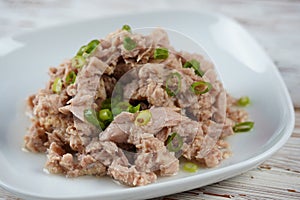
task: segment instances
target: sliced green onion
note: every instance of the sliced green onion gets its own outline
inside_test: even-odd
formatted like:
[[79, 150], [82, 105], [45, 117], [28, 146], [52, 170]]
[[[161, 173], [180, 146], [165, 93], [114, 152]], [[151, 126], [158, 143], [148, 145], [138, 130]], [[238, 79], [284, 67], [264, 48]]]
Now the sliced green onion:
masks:
[[190, 87], [193, 92], [197, 95], [206, 93], [210, 91], [212, 87], [212, 86], [209, 82], [201, 81], [197, 81], [199, 82], [195, 82], [190, 86], [192, 87]]
[[135, 120], [135, 124], [138, 126], [143, 126], [148, 124], [152, 117], [152, 115], [150, 111], [148, 110], [143, 110], [141, 111], [140, 111]]
[[125, 24], [124, 26], [123, 24], [122, 30], [127, 30], [125, 31], [131, 32], [131, 27], [129, 25]]
[[100, 41], [95, 39], [95, 40], [90, 41], [87, 46], [86, 45], [85, 52], [83, 53], [89, 54], [89, 55], [94, 52], [94, 51], [97, 47], [99, 45]]
[[99, 116], [100, 121], [104, 121], [103, 122], [107, 121], [111, 122], [113, 120], [113, 116], [111, 111], [108, 109], [102, 109], [101, 111], [100, 109]]
[[115, 115], [119, 114], [124, 111], [125, 111], [129, 112], [129, 108], [131, 105], [127, 102], [122, 102], [124, 101], [117, 103], [114, 108], [113, 111], [114, 111], [113, 114]]
[[242, 122], [237, 124], [233, 127], [233, 131], [237, 133], [240, 132], [247, 132], [251, 130], [254, 126], [254, 122], [248, 121], [244, 122]]
[[97, 47], [99, 45], [100, 41], [95, 39], [95, 40], [90, 41], [87, 45], [83, 45], [78, 51], [75, 57], [78, 56], [80, 56], [84, 58], [84, 59], [91, 55]]
[[237, 102], [237, 105], [243, 107], [245, 107], [249, 105], [250, 103], [250, 98], [248, 96], [244, 96], [240, 98], [239, 98]]
[[129, 37], [125, 37], [123, 41], [123, 45], [126, 50], [130, 51], [134, 49], [135, 47], [136, 49], [136, 42]]
[[98, 120], [96, 111], [93, 109], [88, 109], [84, 110], [84, 117], [86, 121], [95, 126], [99, 128], [99, 125], [102, 129], [100, 122], [99, 124], [99, 120]]
[[194, 163], [190, 162], [188, 162], [183, 165], [183, 170], [190, 173], [194, 173], [198, 171], [198, 165]]
[[76, 55], [78, 56], [82, 56], [85, 51], [86, 51], [87, 47], [87, 45], [83, 45], [78, 51]]
[[154, 52], [154, 59], [167, 59], [169, 55], [169, 52], [167, 48], [156, 48]]
[[55, 93], [60, 93], [62, 89], [62, 82], [61, 78], [57, 77], [54, 81], [52, 87], [52, 91]]
[[96, 126], [99, 128], [100, 125], [101, 130], [105, 130], [106, 128], [110, 123], [111, 122], [107, 123], [107, 124], [101, 121], [99, 121], [99, 126]]
[[193, 68], [195, 72], [195, 74], [196, 74], [202, 77], [204, 74], [204, 73], [200, 68], [200, 64], [197, 60], [193, 59], [191, 60], [186, 62], [183, 67], [186, 68]]
[[166, 144], [168, 145], [171, 141], [172, 143], [172, 141], [177, 133], [173, 133], [167, 137]]
[[122, 112], [124, 111], [118, 107], [114, 107], [116, 108], [112, 108], [112, 112], [114, 116], [115, 116], [121, 113]]
[[101, 104], [101, 109], [111, 109], [111, 99], [109, 98], [105, 99]]
[[76, 68], [80, 68], [83, 67], [83, 66], [85, 63], [86, 62], [84, 57], [83, 57], [79, 55], [78, 55], [74, 57], [73, 57], [71, 61], [72, 62], [72, 66]]
[[172, 73], [167, 77], [166, 84], [166, 88], [165, 88], [168, 95], [170, 96], [174, 96], [178, 94], [180, 92], [181, 88], [181, 75], [177, 72], [173, 73]]
[[76, 73], [74, 71], [70, 71], [66, 77], [66, 79], [65, 80], [67, 85], [72, 84], [75, 82], [76, 78]]
[[130, 105], [129, 108], [129, 110], [127, 110], [131, 113], [135, 113], [139, 111], [140, 109], [140, 104], [136, 105], [138, 106], [134, 106]]
[[183, 141], [182, 137], [177, 133], [176, 132], [172, 133], [172, 135], [168, 136], [167, 141], [166, 140], [167, 147], [170, 152], [178, 152], [181, 148], [183, 145]]

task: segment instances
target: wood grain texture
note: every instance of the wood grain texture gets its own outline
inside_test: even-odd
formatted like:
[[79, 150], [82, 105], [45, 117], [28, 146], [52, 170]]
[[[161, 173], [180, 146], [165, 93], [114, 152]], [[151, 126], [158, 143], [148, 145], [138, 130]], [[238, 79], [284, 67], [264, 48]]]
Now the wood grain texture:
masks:
[[[296, 110], [296, 124], [292, 135], [285, 145], [274, 155], [257, 168], [241, 175], [227, 180], [204, 187], [189, 191], [164, 197], [157, 198], [154, 200], [201, 199], [221, 200], [228, 199], [300, 199], [300, 89], [300, 0], [253, 0], [249, 1], [243, 0], [189, 0], [185, 1], [177, 0], [152, 0], [148, 2], [137, 0], [126, 1], [115, 0], [105, 1], [89, 0], [91, 1], [69, 0], [62, 1], [58, 0], [0, 0], [0, 38], [26, 30], [30, 30], [39, 27], [52, 25], [63, 22], [68, 22], [84, 18], [90, 18], [102, 16], [106, 16], [123, 13], [131, 13], [137, 10], [140, 12], [167, 9], [184, 9], [196, 10], [201, 9], [219, 12], [232, 17], [245, 27], [258, 41], [265, 49], [277, 66], [287, 85], [292, 97]], [[0, 188], [0, 199], [14, 200], [18, 199], [16, 196]]]

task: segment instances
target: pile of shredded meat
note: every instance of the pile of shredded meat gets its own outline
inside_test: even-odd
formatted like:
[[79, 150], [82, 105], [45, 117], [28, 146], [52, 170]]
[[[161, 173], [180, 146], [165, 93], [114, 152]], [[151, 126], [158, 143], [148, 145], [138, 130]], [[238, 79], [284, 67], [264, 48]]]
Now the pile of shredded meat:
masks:
[[[32, 123], [25, 138], [25, 147], [32, 152], [42, 152], [47, 154], [47, 161], [45, 167], [50, 173], [59, 174], [64, 174], [68, 177], [75, 177], [84, 175], [103, 176], [107, 175], [124, 184], [131, 186], [139, 186], [155, 182], [158, 176], [173, 176], [179, 171], [179, 158], [184, 158], [207, 167], [214, 167], [230, 155], [229, 145], [223, 140], [234, 133], [233, 126], [237, 123], [246, 121], [248, 117], [246, 112], [236, 106], [236, 100], [226, 93], [214, 70], [213, 64], [200, 55], [176, 51], [169, 43], [167, 33], [161, 29], [156, 29], [148, 35], [134, 33], [127, 29], [122, 29], [112, 33], [95, 43], [92, 50], [81, 49], [75, 58], [67, 60], [57, 67], [51, 67], [49, 71], [50, 79], [45, 88], [28, 98], [28, 106], [30, 111]], [[98, 115], [106, 100], [111, 100], [110, 109], [113, 114], [113, 119], [104, 126], [97, 125]], [[124, 111], [117, 113], [113, 111], [117, 104], [113, 102], [113, 99], [135, 106], [139, 105], [139, 110], [134, 112]], [[139, 116], [146, 116], [141, 122]], [[160, 56], [158, 49], [164, 53]]]

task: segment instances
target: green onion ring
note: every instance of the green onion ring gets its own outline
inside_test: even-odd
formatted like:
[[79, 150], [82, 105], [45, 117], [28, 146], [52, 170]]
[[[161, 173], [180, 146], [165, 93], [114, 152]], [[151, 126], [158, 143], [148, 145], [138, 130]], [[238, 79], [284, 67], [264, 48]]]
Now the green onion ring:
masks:
[[90, 41], [86, 47], [85, 52], [83, 53], [89, 54], [89, 55], [94, 52], [95, 48], [96, 49], [100, 42], [98, 41], [100, 40], [95, 40], [97, 39]]
[[[210, 91], [212, 87], [212, 86], [209, 82], [201, 81], [197, 81], [199, 82], [195, 82], [190, 86], [192, 87], [190, 87], [193, 92], [197, 95], [206, 93]], [[200, 89], [197, 88], [201, 87], [200, 88]]]
[[[165, 88], [168, 95], [170, 96], [174, 96], [178, 94], [180, 92], [181, 88], [181, 75], [177, 72], [173, 73], [172, 73], [167, 77], [166, 84], [166, 88]], [[174, 79], [172, 78], [176, 78], [177, 86], [178, 87], [174, 90], [170, 87], [172, 87], [171, 82]]]
[[143, 110], [139, 112], [135, 120], [135, 125], [139, 126], [143, 126], [148, 124], [152, 117], [152, 115], [150, 111], [148, 110]]
[[[172, 135], [168, 136], [168, 138], [166, 142], [168, 150], [171, 152], [178, 152], [180, 149], [181, 151], [181, 149], [183, 145], [183, 141], [182, 137], [177, 133], [176, 132], [172, 133]], [[177, 146], [174, 146], [173, 143], [176, 138], [177, 144], [178, 142]]]
[[76, 56], [72, 58], [71, 62], [73, 67], [78, 68], [82, 68], [84, 65], [86, 61], [84, 57], [79, 55], [76, 55]]
[[113, 116], [111, 111], [108, 109], [103, 109], [99, 111], [99, 115], [98, 115], [100, 120], [104, 122], [108, 122], [106, 121], [111, 122], [113, 120]]
[[125, 37], [123, 41], [123, 46], [126, 50], [130, 51], [136, 48], [136, 42], [129, 37]]
[[167, 48], [156, 48], [154, 52], [154, 59], [167, 59], [169, 55], [169, 52]]
[[61, 78], [57, 77], [54, 81], [52, 87], [52, 91], [55, 93], [60, 93], [62, 89], [62, 82]]
[[237, 105], [243, 107], [245, 107], [249, 105], [250, 103], [250, 98], [248, 96], [244, 96], [240, 98], [239, 98], [237, 102]]
[[233, 131], [236, 133], [241, 132], [247, 132], [251, 130], [254, 126], [254, 122], [248, 121], [244, 122], [242, 122], [237, 124], [233, 127]]
[[183, 170], [190, 173], [194, 173], [197, 172], [198, 168], [197, 164], [190, 162], [188, 162], [183, 165]]
[[131, 27], [129, 25], [125, 24], [124, 26], [123, 24], [122, 30], [123, 30], [127, 31], [131, 33]]
[[84, 110], [84, 117], [86, 121], [95, 126], [99, 128], [100, 124], [99, 125], [99, 120], [98, 120], [96, 111], [93, 109], [88, 109]]
[[135, 113], [139, 111], [140, 110], [140, 106], [142, 105], [138, 104], [139, 105], [135, 106], [130, 105], [128, 109], [129, 112], [131, 113]]
[[204, 73], [200, 68], [200, 64], [197, 60], [193, 59], [191, 60], [186, 62], [183, 66], [185, 68], [193, 68], [195, 73], [196, 74], [202, 77], [204, 74]]
[[75, 82], [76, 78], [76, 73], [74, 71], [70, 71], [66, 77], [66, 79], [65, 80], [67, 85], [72, 84]]

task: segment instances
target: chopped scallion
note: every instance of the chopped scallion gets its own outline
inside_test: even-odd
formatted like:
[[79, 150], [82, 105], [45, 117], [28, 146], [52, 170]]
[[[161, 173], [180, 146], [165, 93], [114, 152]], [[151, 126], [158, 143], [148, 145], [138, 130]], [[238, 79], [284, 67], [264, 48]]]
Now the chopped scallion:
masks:
[[191, 87], [192, 92], [193, 92], [197, 95], [206, 93], [210, 91], [212, 87], [212, 86], [209, 82], [201, 81], [197, 81], [199, 82], [195, 82], [191, 85], [190, 89]]
[[154, 59], [167, 59], [169, 55], [169, 52], [167, 48], [156, 48], [154, 52]]
[[76, 78], [76, 73], [74, 71], [70, 71], [66, 77], [66, 81], [65, 79], [67, 85], [72, 84], [75, 82]]
[[139, 111], [140, 109], [140, 104], [136, 105], [138, 106], [134, 106], [130, 105], [128, 111], [131, 113], [135, 113]]
[[177, 152], [182, 149], [183, 144], [183, 140], [182, 137], [177, 133], [175, 132], [173, 133], [169, 136], [168, 137], [166, 142], [168, 150], [171, 152]]
[[84, 54], [85, 53], [89, 55], [94, 52], [95, 48], [96, 49], [100, 42], [98, 41], [100, 40], [94, 40], [90, 41], [86, 47]]
[[102, 109], [101, 111], [100, 109], [99, 115], [99, 119], [104, 122], [109, 121], [110, 123], [113, 119], [113, 116], [111, 111], [108, 109]]
[[172, 73], [167, 77], [166, 84], [166, 88], [165, 88], [168, 95], [170, 96], [174, 96], [178, 94], [180, 92], [181, 88], [181, 75], [177, 72], [173, 73]]
[[129, 112], [129, 108], [131, 105], [127, 102], [126, 102], [123, 101], [118, 103], [114, 106], [113, 110], [112, 110], [114, 115], [117, 115], [124, 111], [125, 111]]
[[248, 121], [244, 122], [242, 122], [237, 124], [233, 127], [233, 131], [237, 133], [240, 132], [247, 132], [251, 130], [254, 126], [254, 122]]
[[197, 172], [198, 168], [197, 164], [190, 162], [188, 162], [183, 165], [183, 170], [190, 173], [194, 173]]
[[125, 31], [131, 32], [131, 27], [129, 25], [125, 24], [124, 26], [123, 24], [122, 30], [127, 30]]
[[85, 110], [84, 111], [84, 117], [86, 121], [95, 126], [98, 128], [100, 127], [103, 128], [101, 125], [102, 124], [98, 122], [100, 121], [98, 120], [96, 111], [93, 109], [87, 109]]
[[73, 57], [71, 61], [73, 67], [78, 68], [84, 67], [83, 66], [85, 63], [85, 58], [79, 55], [78, 55], [74, 57]]
[[96, 126], [99, 128], [100, 125], [101, 130], [105, 130], [106, 128], [109, 124], [105, 124], [104, 122], [100, 121], [99, 122], [99, 126]]
[[57, 77], [54, 81], [52, 87], [52, 91], [55, 93], [60, 93], [62, 89], [62, 82], [61, 78]]
[[239, 98], [237, 102], [237, 105], [243, 107], [245, 107], [249, 105], [250, 103], [250, 98], [248, 96], [244, 96], [240, 98]]
[[81, 56], [84, 59], [90, 56], [90, 54], [92, 54], [95, 50], [99, 44], [100, 42], [100, 41], [95, 39], [95, 40], [90, 41], [87, 45], [83, 45], [78, 51], [75, 57], [77, 56]]
[[193, 68], [195, 72], [195, 74], [196, 74], [202, 77], [204, 74], [204, 73], [200, 68], [200, 64], [197, 60], [193, 59], [191, 60], [186, 62], [183, 66], [185, 68]]
[[83, 45], [78, 51], [76, 55], [78, 56], [82, 56], [85, 51], [86, 51], [87, 47], [87, 45]]
[[123, 41], [123, 46], [126, 50], [130, 51], [134, 49], [135, 47], [136, 49], [136, 42], [129, 37], [125, 37]]
[[135, 120], [135, 124], [138, 126], [143, 126], [148, 124], [152, 117], [152, 115], [150, 111], [148, 110], [143, 110], [139, 112]]
[[116, 108], [112, 108], [112, 112], [114, 116], [115, 116], [121, 113], [122, 112], [124, 111], [122, 110], [118, 107], [114, 107]]
[[111, 99], [109, 98], [105, 99], [101, 104], [101, 109], [111, 109]]

